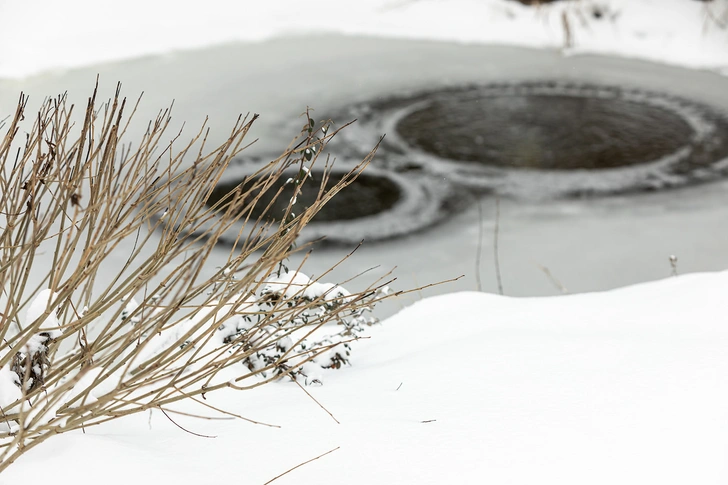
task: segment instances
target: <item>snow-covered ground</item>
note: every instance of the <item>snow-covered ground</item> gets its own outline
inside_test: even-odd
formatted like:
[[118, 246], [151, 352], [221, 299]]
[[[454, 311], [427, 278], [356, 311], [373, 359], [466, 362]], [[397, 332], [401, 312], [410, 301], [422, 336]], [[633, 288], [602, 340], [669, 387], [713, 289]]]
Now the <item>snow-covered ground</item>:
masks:
[[[103, 483], [110, 485], [136, 483], [264, 483], [292, 467], [332, 449], [339, 449], [282, 477], [274, 483], [309, 484], [342, 481], [351, 484], [542, 483], [591, 484], [724, 484], [728, 479], [728, 327], [725, 316], [728, 273], [689, 275], [608, 292], [551, 298], [510, 298], [472, 292], [436, 297], [418, 303], [371, 330], [371, 339], [355, 344], [352, 366], [324, 374], [324, 385], [307, 389], [340, 423], [339, 425], [293, 383], [277, 383], [246, 392], [208, 395], [208, 402], [248, 418], [282, 427], [272, 428], [239, 420], [207, 421], [174, 415], [175, 421], [186, 429], [216, 438], [202, 438], [183, 432], [156, 411], [76, 433], [60, 435], [27, 454], [0, 477], [2, 484], [22, 483], [51, 471], [54, 484]], [[173, 409], [209, 415], [216, 413], [194, 404]]]
[[565, 45], [564, 16], [569, 26], [572, 47], [569, 51], [619, 55], [700, 68], [728, 69], [728, 33], [719, 26], [726, 21], [727, 4], [722, 0], [706, 3], [688, 0], [582, 0], [559, 2], [533, 9], [513, 1], [495, 0], [377, 0], [355, 1], [327, 0], [279, 0], [267, 2], [239, 2], [228, 0], [208, 0], [201, 4], [163, 0], [127, 0], [121, 5], [111, 0], [28, 0], [21, 2], [2, 0], [0, 6], [0, 45], [6, 46], [0, 56], [0, 78], [20, 78], [50, 70], [67, 68], [239, 41], [254, 42], [281, 36], [334, 33], [352, 35], [559, 48]]
[[[337, 424], [296, 386], [283, 382], [240, 394], [210, 395], [211, 403], [250, 418], [283, 426], [274, 429], [238, 421], [203, 421], [180, 417], [177, 421], [192, 431], [217, 437], [209, 440], [186, 434], [157, 412], [57, 437], [30, 452], [0, 476], [0, 483], [16, 483], [51, 472], [56, 483], [212, 483], [219, 480], [262, 484], [297, 464], [338, 447], [335, 451], [280, 478], [276, 483], [318, 483], [337, 479], [357, 483], [450, 483], [454, 481], [509, 483], [726, 483], [728, 442], [728, 327], [724, 318], [728, 273], [689, 275], [607, 292], [545, 298], [505, 298], [482, 293], [458, 293], [427, 299], [386, 320], [354, 348], [353, 366], [326, 374], [324, 385], [309, 390], [341, 422]], [[239, 2], [212, 0], [199, 4], [129, 0], [123, 4], [96, 0], [0, 2], [0, 116], [13, 107], [20, 89], [39, 97], [68, 89], [82, 101], [99, 71], [107, 93], [119, 78], [131, 97], [146, 89], [145, 116], [177, 97], [177, 118], [195, 124], [207, 114], [222, 128], [240, 111], [261, 111], [260, 154], [283, 147], [292, 133], [290, 120], [308, 104], [322, 111], [394, 91], [498, 78], [562, 77], [652, 87], [728, 107], [728, 79], [719, 75], [728, 65], [728, 34], [709, 17], [723, 15], [727, 2], [704, 3], [688, 0], [584, 0], [532, 9], [501, 0], [416, 0]], [[677, 253], [679, 272], [728, 268], [726, 183], [692, 189], [586, 202], [502, 203], [501, 260], [506, 292], [515, 296], [557, 293], [538, 266], [547, 266], [571, 292], [604, 289], [669, 274], [668, 254]], [[473, 270], [478, 234], [474, 208], [437, 230], [391, 245], [362, 248], [343, 270], [342, 278], [374, 264], [398, 265], [404, 286], [467, 273], [465, 280], [440, 290], [475, 288]], [[577, 53], [608, 54], [712, 71], [704, 72], [596, 56], [563, 56]], [[496, 289], [488, 242], [482, 273], [487, 291]], [[563, 11], [572, 32], [573, 47], [564, 50]], [[493, 224], [492, 207], [485, 204], [487, 239]], [[338, 255], [317, 255], [322, 269]], [[553, 48], [540, 51], [483, 45]], [[418, 260], [405, 258], [418, 243]]]

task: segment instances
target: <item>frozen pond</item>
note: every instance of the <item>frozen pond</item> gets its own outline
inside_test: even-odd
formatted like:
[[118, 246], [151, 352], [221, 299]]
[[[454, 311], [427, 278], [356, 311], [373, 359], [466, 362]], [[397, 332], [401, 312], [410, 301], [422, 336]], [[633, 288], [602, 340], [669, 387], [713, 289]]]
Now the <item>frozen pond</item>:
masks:
[[687, 99], [647, 90], [567, 81], [550, 80], [513, 83], [499, 83], [435, 90], [404, 97], [366, 103], [349, 109], [350, 116], [360, 121], [340, 137], [358, 148], [361, 157], [384, 131], [389, 134], [380, 147], [377, 163], [396, 171], [423, 171], [455, 181], [462, 185], [522, 198], [546, 198], [603, 195], [660, 189], [720, 178], [728, 169], [728, 118], [725, 111]]
[[[131, 98], [145, 92], [136, 120], [149, 119], [175, 99], [173, 133], [184, 120], [189, 137], [208, 115], [212, 130], [211, 145], [222, 140], [239, 113], [254, 112], [262, 114], [251, 134], [260, 140], [245, 153], [250, 157], [264, 159], [279, 154], [301, 127], [300, 114], [309, 106], [315, 109], [315, 118], [331, 117], [342, 125], [353, 108], [380, 100], [405, 99], [416, 93], [460, 88], [464, 86], [554, 81], [601, 86], [619, 86], [630, 92], [647, 91], [694, 102], [717, 114], [728, 109], [728, 79], [715, 74], [622, 59], [592, 56], [564, 57], [555, 51], [463, 45], [449, 43], [328, 36], [281, 39], [262, 43], [232, 45], [34, 77], [21, 81], [0, 81], [0, 114], [13, 110], [21, 89], [35, 100], [67, 90], [72, 100], [82, 104], [100, 73], [103, 98], [111, 95], [117, 81], [122, 81], [125, 94]], [[593, 291], [666, 277], [671, 273], [669, 254], [678, 256], [678, 272], [728, 269], [728, 183], [720, 181], [657, 191], [594, 197], [523, 197], [518, 185], [557, 187], [567, 179], [555, 174], [512, 179], [500, 202], [499, 257], [505, 294], [515, 296], [557, 294], [565, 287], [569, 292]], [[378, 185], [407, 192], [409, 235], [364, 245], [330, 278], [343, 279], [378, 265], [362, 279], [367, 281], [396, 267], [398, 290], [463, 275], [459, 281], [423, 291], [422, 295], [476, 288], [475, 263], [482, 232], [481, 277], [485, 291], [497, 291], [493, 252], [495, 209], [494, 187], [480, 187], [475, 196], [460, 193], [457, 174], [441, 163], [436, 184], [402, 170], [392, 176], [386, 150], [372, 168], [371, 178], [387, 179]], [[371, 232], [384, 236], [406, 224], [382, 218], [364, 226], [343, 223], [335, 229], [350, 240], [339, 248], [317, 249], [307, 266], [308, 273], [318, 274], [352, 249], [355, 241]], [[684, 145], [680, 118], [665, 116], [673, 137], [656, 139], [667, 156]], [[366, 146], [381, 125], [362, 122], [341, 139]], [[350, 142], [331, 147], [343, 167], [356, 161]], [[379, 315], [389, 314], [421, 294], [415, 293], [385, 306]], [[436, 196], [454, 200], [447, 212], [429, 205]], [[423, 153], [443, 159], [441, 139]], [[638, 154], [641, 145], [625, 138], [624, 150]], [[399, 131], [404, 140], [416, 124], [413, 117]], [[607, 192], [616, 192], [625, 177], [614, 177]], [[716, 174], [710, 173], [692, 178], [691, 183]], [[634, 123], [644, 123], [643, 114], [636, 113]], [[667, 178], [663, 185], [678, 185]], [[228, 255], [221, 247], [220, 260]]]

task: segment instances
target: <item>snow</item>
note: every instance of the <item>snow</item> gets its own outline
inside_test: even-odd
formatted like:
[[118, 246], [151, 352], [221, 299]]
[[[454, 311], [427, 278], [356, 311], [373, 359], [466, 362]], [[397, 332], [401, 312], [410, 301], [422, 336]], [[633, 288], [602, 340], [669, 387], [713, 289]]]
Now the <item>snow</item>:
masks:
[[[53, 304], [58, 294], [49, 289], [44, 289], [35, 297], [29, 306], [26, 315], [25, 326], [29, 326], [45, 313], [51, 304]], [[38, 325], [38, 329], [47, 331], [54, 338], [60, 336], [60, 329], [53, 327], [58, 327], [59, 323], [54, 311], [51, 311], [44, 321]]]
[[[728, 447], [728, 329], [725, 312], [728, 272], [680, 276], [608, 292], [544, 298], [510, 298], [471, 291], [425, 299], [371, 330], [371, 338], [354, 344], [352, 366], [325, 372], [325, 385], [306, 389], [342, 424], [338, 424], [292, 382], [282, 382], [239, 393], [209, 394], [209, 402], [251, 419], [282, 426], [276, 429], [243, 421], [208, 421], [171, 414], [173, 420], [187, 429], [217, 438], [205, 439], [185, 433], [156, 411], [76, 433], [63, 434], [27, 454], [3, 474], [0, 483], [14, 483], [42, 464], [54, 470], [54, 483], [78, 483], [78, 469], [67, 465], [84, 456], [84, 477], [102, 477], [111, 485], [162, 478], [165, 482], [182, 484], [241, 481], [261, 484], [292, 467], [334, 448], [339, 449], [280, 478], [276, 483], [310, 484], [343, 479], [352, 484], [389, 483], [450, 483], [454, 480], [484, 483], [606, 483], [721, 484], [728, 479], [725, 457]], [[193, 403], [173, 409], [212, 415], [211, 411]]]
[[328, 303], [332, 303], [341, 300], [342, 304], [351, 301], [350, 293], [344, 288], [331, 283], [324, 283], [313, 281], [306, 275], [297, 271], [292, 271], [278, 275], [274, 275], [265, 280], [265, 284], [262, 290], [262, 294], [280, 294], [290, 298], [296, 297], [312, 301], [319, 298]]
[[[62, 335], [59, 322], [54, 310], [52, 310], [46, 318], [37, 325], [38, 334], [32, 336], [25, 345], [25, 351], [32, 355], [45, 348], [46, 344], [49, 339], [56, 339]], [[24, 329], [28, 327], [41, 317], [54, 302], [58, 294], [49, 289], [44, 289], [36, 296], [30, 304], [27, 310]]]
[[[4, 408], [8, 405], [11, 404], [22, 396], [19, 386], [19, 380], [17, 375], [10, 368], [8, 364], [0, 368], [0, 408]], [[1, 426], [5, 425], [6, 427], [2, 428], [3, 431], [7, 430], [7, 424], [4, 423], [0, 425]]]
[[[20, 2], [0, 1], [0, 45], [12, 45], [13, 49], [4, 49], [0, 58], [0, 78], [21, 78], [45, 72], [152, 55], [169, 55], [178, 51], [236, 42], [256, 42], [277, 37], [310, 34], [337, 34], [448, 41], [467, 43], [519, 45], [529, 47], [561, 47], [565, 46], [564, 17], [568, 19], [572, 44], [567, 53], [598, 53], [640, 58], [697, 68], [728, 69], [728, 34], [713, 18], [722, 19], [728, 6], [721, 0], [710, 3], [682, 0], [587, 0], [559, 2], [534, 9], [502, 0], [373, 0], [355, 2], [335, 0], [256, 2], [237, 2], [230, 0], [207, 0], [203, 7], [189, 2], [127, 0], [121, 9], [113, 0], [31, 0]], [[98, 22], [99, 12], [113, 12]], [[29, 12], [44, 12], [31, 17]]]

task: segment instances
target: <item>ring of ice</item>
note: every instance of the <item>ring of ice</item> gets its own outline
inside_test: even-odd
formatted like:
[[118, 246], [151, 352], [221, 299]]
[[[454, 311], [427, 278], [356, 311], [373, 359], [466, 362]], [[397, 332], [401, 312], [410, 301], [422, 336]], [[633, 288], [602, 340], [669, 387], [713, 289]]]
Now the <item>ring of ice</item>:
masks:
[[[459, 205], [468, 196], [458, 192], [453, 184], [433, 178], [431, 175], [414, 172], [405, 174], [397, 173], [370, 166], [365, 169], [365, 177], [369, 179], [382, 179], [387, 187], [396, 187], [398, 193], [395, 201], [383, 210], [373, 213], [365, 208], [353, 208], [353, 212], [360, 215], [347, 219], [323, 216], [324, 221], [314, 218], [303, 230], [299, 239], [299, 243], [325, 238], [326, 242], [336, 244], [356, 244], [363, 240], [370, 241], [390, 239], [419, 231], [440, 221]], [[246, 171], [244, 167], [231, 166], [225, 179], [226, 184], [242, 180]], [[344, 189], [327, 203], [333, 205], [344, 203], [357, 204], [346, 192], [351, 186]], [[222, 242], [233, 243], [241, 229], [240, 224], [230, 228], [221, 238]], [[338, 162], [332, 173], [332, 178], [336, 178], [351, 169], [355, 165]], [[319, 186], [314, 180], [306, 183], [302, 190], [318, 193]], [[298, 203], [293, 212], [299, 212], [304, 204]], [[317, 169], [313, 169], [312, 173], [317, 180]], [[337, 212], [349, 210], [346, 208], [337, 208]], [[368, 203], [365, 196], [361, 203]]]
[[[365, 152], [386, 132], [385, 137], [374, 163], [395, 172], [417, 168], [431, 175], [472, 189], [493, 191], [503, 194], [536, 198], [563, 196], [599, 195], [659, 189], [714, 179], [728, 173], [728, 116], [717, 109], [671, 95], [625, 88], [548, 81], [448, 88], [436, 91], [412, 94], [353, 106], [340, 116], [346, 119], [357, 118], [358, 122], [341, 133], [340, 147], [357, 155]], [[473, 116], [472, 124], [478, 126], [478, 113], [490, 114], [486, 111], [495, 101], [512, 100], [519, 104], [530, 98], [538, 99], [540, 106], [548, 107], [547, 100], [596, 100], [605, 102], [600, 106], [643, 106], [650, 116], [625, 119], [625, 128], [615, 141], [618, 150], [620, 142], [628, 153], [638, 146], [641, 137], [656, 136], [663, 151], [659, 156], [617, 161], [587, 168], [572, 160], [560, 167], [539, 168], [540, 161], [535, 169], [515, 157], [510, 167], [508, 160], [486, 161], [468, 158], [469, 148], [458, 151], [470, 120], [447, 120], [448, 103], [455, 109], [468, 109]], [[426, 121], [430, 115], [434, 124], [418, 141], [412, 117]], [[570, 127], [579, 130], [580, 114], [566, 111]], [[670, 131], [661, 132], [661, 120], [670, 125]], [[567, 132], [555, 124], [554, 131], [560, 136]], [[473, 140], [489, 134], [475, 131], [472, 135]], [[468, 107], [467, 102], [482, 103], [482, 108]], [[619, 125], [619, 119], [609, 119], [612, 128]], [[506, 133], [494, 124], [496, 135]], [[450, 140], [456, 147], [447, 147]], [[553, 145], [562, 139], [555, 137]], [[452, 156], [442, 153], [449, 150]], [[649, 125], [651, 117], [655, 125]]]

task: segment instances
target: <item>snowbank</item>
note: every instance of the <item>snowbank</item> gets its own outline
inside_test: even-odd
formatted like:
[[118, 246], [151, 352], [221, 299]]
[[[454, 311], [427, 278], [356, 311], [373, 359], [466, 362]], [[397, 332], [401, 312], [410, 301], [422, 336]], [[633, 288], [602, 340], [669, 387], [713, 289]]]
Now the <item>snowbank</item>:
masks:
[[[601, 483], [724, 484], [728, 478], [725, 462], [728, 447], [728, 334], [725, 313], [728, 272], [682, 276], [608, 292], [558, 297], [518, 299], [471, 292], [425, 299], [383, 323], [354, 348], [354, 366], [328, 373], [323, 387], [309, 387], [309, 391], [341, 424], [336, 423], [295, 385], [283, 382], [246, 392], [209, 396], [211, 404], [282, 428], [273, 428], [240, 421], [205, 421], [174, 414], [176, 423], [215, 439], [194, 437], [171, 424], [161, 413], [133, 417], [78, 433], [56, 436], [18, 461], [0, 479], [3, 483], [15, 483], [38, 467], [54, 470], [54, 483], [78, 483], [79, 477], [102, 477], [107, 484], [148, 483], [155, 477], [169, 483], [190, 484], [220, 481], [263, 483], [294, 466], [329, 450], [337, 450], [280, 478], [276, 483], [309, 484], [343, 480], [352, 485], [378, 483], [555, 483], [566, 484]], [[184, 409], [208, 415], [215, 413], [198, 406]]]
[[8, 46], [0, 56], [0, 78], [22, 78], [46, 71], [198, 48], [230, 42], [254, 42], [281, 36], [312, 33], [325, 33], [455, 41], [459, 42], [561, 48], [567, 42], [563, 24], [568, 23], [572, 53], [597, 53], [640, 58], [697, 68], [728, 69], [728, 30], [719, 27], [726, 20], [728, 3], [723, 0], [707, 3], [685, 0], [584, 0], [560, 2], [535, 9], [507, 0], [370, 0], [363, 2], [332, 0], [257, 2], [241, 2], [229, 0], [208, 0], [202, 5], [195, 2], [128, 0], [121, 5], [111, 0], [28, 0], [24, 2], [0, 2], [0, 45]]

